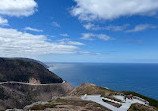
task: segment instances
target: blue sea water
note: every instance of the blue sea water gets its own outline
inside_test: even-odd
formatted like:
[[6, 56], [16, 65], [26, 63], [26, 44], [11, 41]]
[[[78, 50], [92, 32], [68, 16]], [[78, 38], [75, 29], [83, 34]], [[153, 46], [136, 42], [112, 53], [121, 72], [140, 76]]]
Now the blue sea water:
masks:
[[48, 65], [50, 66], [50, 70], [70, 83], [75, 87], [83, 83], [92, 83], [103, 87], [107, 87], [114, 90], [121, 91], [133, 91], [158, 100], [158, 64], [140, 64], [114, 63], [49, 63]]

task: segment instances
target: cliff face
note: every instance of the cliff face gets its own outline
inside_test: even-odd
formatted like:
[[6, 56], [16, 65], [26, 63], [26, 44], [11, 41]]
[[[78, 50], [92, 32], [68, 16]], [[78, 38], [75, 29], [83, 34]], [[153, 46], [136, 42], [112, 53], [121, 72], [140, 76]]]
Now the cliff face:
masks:
[[73, 86], [66, 82], [63, 82], [63, 80], [55, 74], [51, 72], [47, 69], [41, 64], [37, 62], [33, 61], [27, 61], [20, 59], [12, 59], [0, 58], [0, 110], [10, 109], [15, 108], [22, 108], [27, 105], [31, 104], [38, 101], [45, 101], [50, 99], [54, 96], [63, 96], [73, 90]]
[[28, 83], [31, 78], [32, 80], [32, 78], [38, 81], [40, 81], [41, 84], [56, 83], [62, 83], [63, 81], [62, 79], [55, 74], [51, 72], [42, 65], [39, 63], [31, 61], [27, 61], [20, 59], [8, 59], [0, 58], [0, 82], [14, 81], [21, 82], [26, 82]]

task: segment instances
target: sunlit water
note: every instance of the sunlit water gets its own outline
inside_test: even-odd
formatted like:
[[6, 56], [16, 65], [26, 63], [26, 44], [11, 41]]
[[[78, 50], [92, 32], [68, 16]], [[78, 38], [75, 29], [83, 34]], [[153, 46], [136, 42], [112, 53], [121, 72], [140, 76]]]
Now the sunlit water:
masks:
[[154, 98], [158, 100], [158, 64], [110, 64], [88, 63], [54, 63], [50, 64], [50, 63], [47, 65], [51, 66], [50, 69], [52, 71], [62, 78], [70, 83], [75, 87], [83, 83], [92, 83], [103, 87], [107, 87], [114, 90], [123, 91], [134, 91], [138, 93], [140, 93], [149, 97], [150, 97]]

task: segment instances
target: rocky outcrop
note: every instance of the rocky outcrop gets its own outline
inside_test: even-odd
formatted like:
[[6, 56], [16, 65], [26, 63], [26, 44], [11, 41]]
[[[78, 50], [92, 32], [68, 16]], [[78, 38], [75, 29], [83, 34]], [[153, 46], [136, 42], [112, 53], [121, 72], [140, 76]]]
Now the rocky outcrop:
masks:
[[29, 81], [30, 84], [41, 84], [40, 80], [38, 80], [34, 78], [30, 78]]

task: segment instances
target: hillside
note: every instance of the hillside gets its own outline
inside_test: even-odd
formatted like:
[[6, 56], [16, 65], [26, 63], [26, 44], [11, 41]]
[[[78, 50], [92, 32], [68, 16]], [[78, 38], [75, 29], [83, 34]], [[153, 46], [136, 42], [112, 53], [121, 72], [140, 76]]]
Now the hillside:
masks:
[[18, 58], [14, 59], [0, 58], [0, 111], [2, 110], [16, 108], [22, 108], [27, 105], [37, 101], [46, 101], [50, 99], [54, 96], [64, 96], [68, 93], [73, 90], [73, 86], [63, 80], [55, 74], [51, 72], [38, 62], [31, 60]]
[[1, 84], [0, 87], [0, 110], [11, 109], [15, 108], [19, 108], [19, 109], [24, 107], [29, 104], [31, 104], [38, 101], [45, 101], [49, 100], [54, 96], [63, 96], [72, 90], [73, 90], [73, 85], [72, 87], [69, 83], [65, 82], [66, 83], [59, 83], [47, 85], [31, 85], [27, 84], [13, 83], [9, 83]]
[[19, 82], [26, 82], [26, 83], [30, 82], [30, 79], [36, 80], [43, 84], [54, 83], [62, 83], [63, 81], [62, 79], [55, 74], [51, 72], [42, 65], [40, 63], [32, 61], [25, 60], [19, 59], [12, 59], [0, 58], [0, 82], [14, 81]]
[[[100, 87], [96, 85], [88, 83], [85, 83], [80, 85], [74, 89], [64, 97], [61, 97], [53, 99], [48, 101], [47, 104], [42, 104], [34, 105], [28, 108], [31, 110], [35, 110], [54, 111], [66, 111], [64, 110], [71, 111], [111, 111], [111, 110], [97, 103], [91, 101], [83, 100], [81, 99], [81, 95], [88, 94], [88, 95], [92, 95], [99, 94], [103, 96], [101, 97], [105, 97], [119, 102], [123, 102], [121, 100], [114, 98], [115, 93], [116, 94], [120, 94], [124, 92], [122, 92], [114, 91], [106, 88]], [[147, 106], [142, 104], [136, 103], [134, 104], [132, 104], [128, 111], [157, 111], [156, 107], [152, 106]], [[106, 102], [109, 104], [110, 104], [119, 108], [120, 107], [121, 107], [120, 105], [112, 102], [104, 101]], [[150, 100], [149, 102], [151, 102]], [[127, 92], [126, 93], [127, 95]]]
[[[82, 84], [77, 87], [67, 95], [72, 96], [80, 96], [85, 94], [92, 95], [99, 94], [103, 97], [104, 97], [117, 101], [121, 101], [113, 97], [116, 94], [122, 94], [127, 95], [134, 94], [132, 95], [137, 96], [143, 99], [148, 101], [150, 106], [151, 107], [145, 107], [144, 105], [138, 104], [133, 104], [130, 109], [129, 111], [157, 111], [158, 109], [158, 101], [154, 99], [147, 97], [137, 93], [129, 91], [116, 91], [101, 87], [98, 86], [93, 84], [87, 83], [83, 83], [85, 84]], [[137, 110], [134, 110], [134, 108], [137, 108]]]
[[96, 94], [100, 94], [105, 97], [117, 92], [114, 91], [106, 88], [104, 88], [100, 87], [94, 84], [87, 83], [83, 83], [85, 84], [82, 84], [77, 87], [67, 95], [72, 96], [80, 96], [85, 94], [92, 95]]
[[[121, 103], [123, 102], [122, 100], [118, 99], [115, 98], [115, 95], [126, 93], [127, 94], [132, 92], [122, 92], [111, 90], [106, 88], [100, 87], [96, 85], [88, 83], [83, 83], [85, 84], [82, 84], [68, 92], [67, 94], [62, 96], [54, 97], [52, 99], [48, 99], [46, 103], [45, 104], [35, 103], [26, 107], [27, 110], [35, 110], [52, 111], [111, 111], [111, 110], [97, 103], [92, 101], [86, 100], [81, 99], [81, 95], [88, 94], [88, 95], [92, 95], [99, 94], [103, 96], [101, 97], [105, 97]], [[140, 103], [134, 103], [133, 105], [132, 103], [128, 110], [129, 111], [157, 111], [157, 110], [156, 106], [139, 104]], [[107, 101], [103, 101], [111, 105], [119, 108], [121, 105], [117, 103]], [[134, 96], [141, 96], [136, 93]], [[41, 98], [45, 98], [45, 94], [43, 97], [41, 94]], [[7, 98], [7, 96], [5, 96], [3, 97]], [[149, 100], [149, 102], [153, 102], [151, 101]]]
[[[11, 109], [15, 108], [22, 109], [27, 105], [31, 104], [38, 101], [47, 101], [48, 104], [42, 105], [43, 104], [34, 105], [28, 109], [33, 110], [46, 110], [54, 111], [52, 110], [59, 111], [64, 110], [66, 109], [70, 111], [110, 111], [109, 109], [101, 105], [91, 101], [81, 100], [81, 96], [86, 94], [91, 95], [98, 95], [98, 94], [105, 98], [113, 100], [116, 102], [121, 102], [123, 101], [115, 97], [115, 95], [128, 95], [133, 94], [133, 95], [141, 98], [149, 102], [149, 106], [144, 105], [135, 103], [136, 104], [131, 104], [131, 107], [129, 107], [129, 111], [157, 111], [158, 105], [158, 101], [151, 98], [149, 98], [137, 93], [128, 91], [116, 91], [106, 88], [100, 87], [94, 84], [86, 83], [82, 84], [75, 88], [71, 85], [63, 80], [55, 74], [46, 69], [45, 66], [33, 60], [24, 59], [18, 58], [14, 59], [0, 58], [0, 111], [2, 110]], [[120, 104], [111, 102], [110, 101], [102, 100], [105, 102], [113, 106], [117, 107], [121, 107]]]

